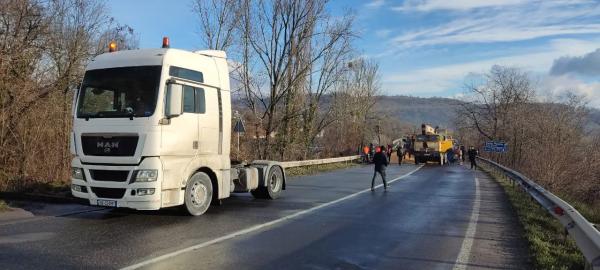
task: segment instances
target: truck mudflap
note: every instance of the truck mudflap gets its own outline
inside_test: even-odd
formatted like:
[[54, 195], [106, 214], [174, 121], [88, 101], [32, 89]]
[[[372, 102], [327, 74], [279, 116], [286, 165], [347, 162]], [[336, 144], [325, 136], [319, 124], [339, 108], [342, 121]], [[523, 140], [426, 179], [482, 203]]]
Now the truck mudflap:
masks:
[[268, 184], [265, 180], [267, 177], [269, 170], [274, 166], [278, 166], [281, 170], [283, 173], [283, 180], [282, 189], [285, 190], [286, 188], [286, 183], [287, 179], [286, 174], [284, 168], [281, 164], [280, 162], [267, 160], [255, 160], [249, 165], [258, 169], [259, 173], [259, 186], [265, 186]]

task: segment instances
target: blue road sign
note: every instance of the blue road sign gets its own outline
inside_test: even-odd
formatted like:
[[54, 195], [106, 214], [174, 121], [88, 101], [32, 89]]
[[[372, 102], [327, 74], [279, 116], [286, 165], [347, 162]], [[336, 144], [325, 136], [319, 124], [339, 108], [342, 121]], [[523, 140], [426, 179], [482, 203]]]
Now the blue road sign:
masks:
[[507, 143], [500, 141], [487, 141], [484, 146], [484, 151], [487, 152], [495, 152], [502, 153], [507, 152], [508, 148]]

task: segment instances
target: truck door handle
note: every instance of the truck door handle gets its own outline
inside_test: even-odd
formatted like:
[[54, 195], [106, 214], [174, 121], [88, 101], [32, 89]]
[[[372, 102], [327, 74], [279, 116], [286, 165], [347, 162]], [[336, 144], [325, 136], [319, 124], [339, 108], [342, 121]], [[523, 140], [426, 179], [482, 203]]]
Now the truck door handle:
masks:
[[198, 149], [198, 141], [193, 141], [193, 149]]

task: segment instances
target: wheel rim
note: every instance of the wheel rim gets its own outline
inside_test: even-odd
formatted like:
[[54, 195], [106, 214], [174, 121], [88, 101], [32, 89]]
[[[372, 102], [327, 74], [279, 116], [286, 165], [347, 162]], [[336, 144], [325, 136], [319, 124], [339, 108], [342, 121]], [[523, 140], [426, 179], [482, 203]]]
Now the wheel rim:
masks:
[[208, 191], [207, 190], [206, 186], [200, 183], [196, 182], [192, 187], [191, 194], [191, 200], [194, 205], [198, 207], [203, 205], [206, 199]]
[[278, 192], [280, 188], [280, 182], [278, 177], [277, 174], [273, 173], [270, 178], [270, 187], [273, 192]]

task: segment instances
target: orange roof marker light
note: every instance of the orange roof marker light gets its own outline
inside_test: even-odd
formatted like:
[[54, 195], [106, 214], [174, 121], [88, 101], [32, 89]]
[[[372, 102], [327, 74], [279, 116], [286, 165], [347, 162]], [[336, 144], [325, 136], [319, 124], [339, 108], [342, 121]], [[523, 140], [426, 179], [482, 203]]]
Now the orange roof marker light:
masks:
[[111, 41], [109, 44], [109, 52], [113, 52], [117, 51], [117, 43], [115, 41]]
[[168, 37], [163, 37], [162, 44], [162, 48], [170, 48], [170, 44], [169, 39]]

